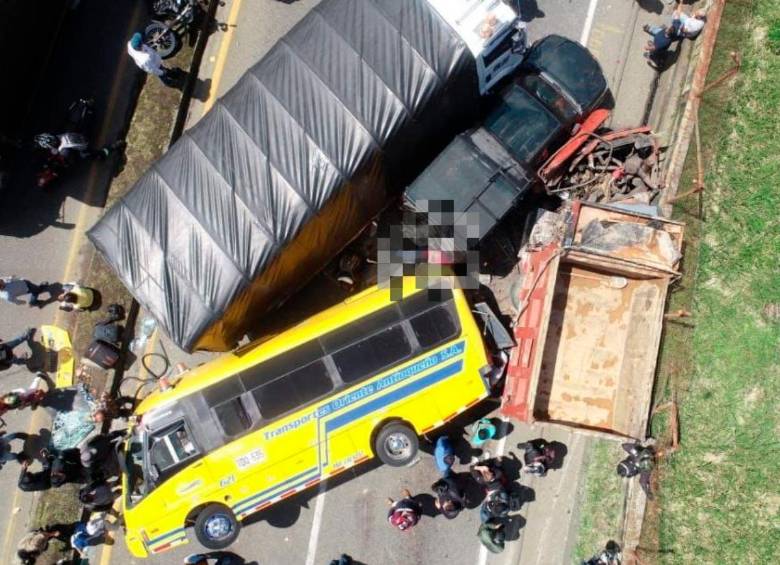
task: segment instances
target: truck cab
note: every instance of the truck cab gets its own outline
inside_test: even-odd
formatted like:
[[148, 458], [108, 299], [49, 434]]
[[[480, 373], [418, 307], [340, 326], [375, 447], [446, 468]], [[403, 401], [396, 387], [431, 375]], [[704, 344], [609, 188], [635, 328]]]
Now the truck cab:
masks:
[[452, 201], [454, 213], [475, 213], [479, 222], [479, 239], [483, 239], [537, 182], [537, 171], [540, 165], [567, 140], [582, 121], [603, 102], [607, 91], [607, 82], [598, 63], [585, 47], [563, 37], [552, 35], [539, 40], [527, 51], [516, 77], [498, 92], [482, 125], [457, 136], [422, 174], [406, 190], [406, 199], [411, 208], [419, 211], [427, 209], [423, 201]]
[[503, 79], [512, 73], [521, 65], [526, 47], [526, 35], [525, 24], [516, 12], [501, 0], [426, 0], [456, 32], [466, 44], [476, 60], [480, 94], [486, 94]]

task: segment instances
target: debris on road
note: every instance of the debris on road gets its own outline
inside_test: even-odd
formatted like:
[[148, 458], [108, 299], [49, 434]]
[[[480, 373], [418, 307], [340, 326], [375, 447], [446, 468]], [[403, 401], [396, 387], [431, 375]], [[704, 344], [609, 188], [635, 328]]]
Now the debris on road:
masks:
[[[659, 163], [659, 147], [649, 127], [643, 127], [619, 130], [601, 135], [592, 132], [587, 135], [593, 138], [572, 156], [567, 168], [562, 174], [548, 179], [546, 183], [547, 191], [567, 199], [578, 199], [588, 202], [605, 203], [622, 201], [631, 198], [648, 204], [652, 203], [663, 187], [661, 179]], [[571, 142], [577, 142], [582, 139], [576, 136]]]

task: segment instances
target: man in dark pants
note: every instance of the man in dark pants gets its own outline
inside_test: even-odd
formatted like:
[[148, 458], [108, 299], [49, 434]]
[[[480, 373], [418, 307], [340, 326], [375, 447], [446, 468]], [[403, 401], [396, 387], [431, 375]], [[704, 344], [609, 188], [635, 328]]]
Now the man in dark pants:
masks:
[[24, 342], [30, 342], [36, 332], [35, 328], [28, 328], [24, 333], [11, 340], [5, 341], [0, 340], [0, 370], [4, 370], [9, 368], [13, 365], [23, 363], [26, 359], [19, 358], [14, 354], [13, 350]]
[[8, 276], [6, 277], [0, 277], [0, 298], [12, 304], [23, 304], [19, 297], [27, 295], [32, 295], [27, 305], [32, 306], [39, 306], [38, 296], [42, 293], [46, 292], [50, 285], [48, 282], [44, 282], [39, 285], [35, 285], [31, 281], [14, 276]]
[[650, 26], [646, 25], [643, 29], [653, 38], [646, 43], [644, 56], [648, 59], [648, 64], [657, 70], [662, 63], [674, 39], [674, 32], [671, 27], [659, 26]]
[[617, 470], [618, 475], [624, 478], [629, 478], [639, 475], [639, 483], [648, 498], [652, 500], [653, 496], [651, 490], [651, 476], [655, 463], [656, 454], [652, 445], [636, 443], [623, 443], [622, 447], [629, 456], [618, 463]]

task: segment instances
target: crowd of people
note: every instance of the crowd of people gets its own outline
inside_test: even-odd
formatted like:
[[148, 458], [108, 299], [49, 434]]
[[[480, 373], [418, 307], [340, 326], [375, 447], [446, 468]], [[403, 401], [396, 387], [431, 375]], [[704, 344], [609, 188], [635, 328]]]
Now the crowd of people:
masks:
[[18, 542], [17, 555], [21, 563], [27, 565], [36, 563], [37, 558], [47, 549], [50, 540], [55, 538], [69, 545], [80, 557], [84, 555], [88, 547], [105, 542], [107, 535], [117, 524], [114, 502], [118, 495], [119, 469], [115, 455], [114, 442], [121, 437], [121, 433], [96, 434], [78, 448], [57, 451], [44, 447], [38, 452], [39, 470], [31, 470], [36, 464], [34, 459], [24, 453], [15, 454], [14, 458], [21, 465], [17, 486], [25, 492], [44, 491], [71, 483], [79, 484], [78, 501], [88, 514], [87, 520], [67, 525], [62, 524], [33, 529]]
[[[72, 524], [57, 524], [31, 530], [17, 544], [17, 556], [20, 562], [26, 565], [35, 563], [37, 559], [48, 547], [53, 538], [68, 544], [81, 556], [89, 546], [103, 542], [114, 521], [110, 517], [118, 489], [119, 469], [115, 455], [114, 443], [122, 435], [99, 433], [83, 441], [77, 448], [58, 449], [50, 445], [34, 448], [32, 438], [26, 433], [0, 430], [0, 469], [14, 462], [20, 466], [16, 487], [25, 492], [38, 492], [59, 488], [68, 483], [80, 484], [78, 495], [79, 504], [89, 513], [86, 520]], [[60, 284], [45, 282], [36, 284], [27, 279], [14, 276], [0, 277], [0, 298], [10, 304], [41, 308], [56, 302], [60, 309], [71, 312], [87, 311], [93, 308], [97, 299], [97, 291], [77, 283]], [[7, 425], [2, 417], [12, 410], [35, 409], [46, 402], [55, 385], [46, 371], [35, 369], [31, 383], [25, 388], [17, 388], [0, 394], [0, 424]], [[4, 341], [0, 340], [0, 371], [31, 363], [30, 356], [19, 354], [17, 349], [25, 343], [33, 350], [36, 328], [28, 328], [20, 336]], [[93, 404], [93, 409], [86, 417], [93, 426], [101, 424], [107, 417], [112, 405], [107, 394], [102, 394]], [[18, 450], [15, 444], [17, 441], [23, 443]]]
[[[504, 550], [507, 537], [507, 527], [511, 519], [510, 513], [520, 510], [523, 499], [519, 485], [510, 476], [505, 465], [507, 457], [491, 457], [487, 451], [463, 473], [453, 471], [456, 459], [452, 441], [448, 436], [441, 436], [436, 441], [433, 454], [440, 477], [430, 488], [435, 493], [435, 510], [447, 519], [454, 519], [469, 506], [466, 494], [468, 480], [477, 486], [481, 501], [479, 507], [480, 525], [477, 535], [481, 543], [492, 553], [499, 553]], [[543, 477], [560, 456], [553, 445], [541, 438], [518, 444], [518, 448], [523, 451], [523, 460], [519, 467], [532, 474]], [[387, 516], [388, 522], [398, 530], [407, 531], [417, 525], [423, 514], [423, 506], [409, 490], [403, 489], [401, 499], [387, 499], [390, 506]], [[472, 446], [481, 445], [495, 433], [495, 427], [480, 420], [475, 428], [471, 441]], [[518, 461], [513, 452], [508, 457]]]

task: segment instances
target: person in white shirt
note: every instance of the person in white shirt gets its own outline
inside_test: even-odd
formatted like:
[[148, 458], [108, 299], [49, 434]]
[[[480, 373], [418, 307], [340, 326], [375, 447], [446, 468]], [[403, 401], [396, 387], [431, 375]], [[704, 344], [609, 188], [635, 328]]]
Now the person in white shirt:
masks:
[[672, 25], [676, 38], [682, 38], [695, 39], [702, 30], [706, 22], [706, 13], [702, 10], [698, 10], [689, 15], [684, 12], [679, 4], [673, 14]]
[[152, 48], [143, 42], [143, 38], [141, 33], [135, 33], [131, 38], [127, 45], [127, 49], [128, 53], [140, 69], [149, 74], [159, 77], [162, 82], [167, 86], [173, 86], [174, 77], [172, 75], [172, 71], [163, 65], [160, 55]]

